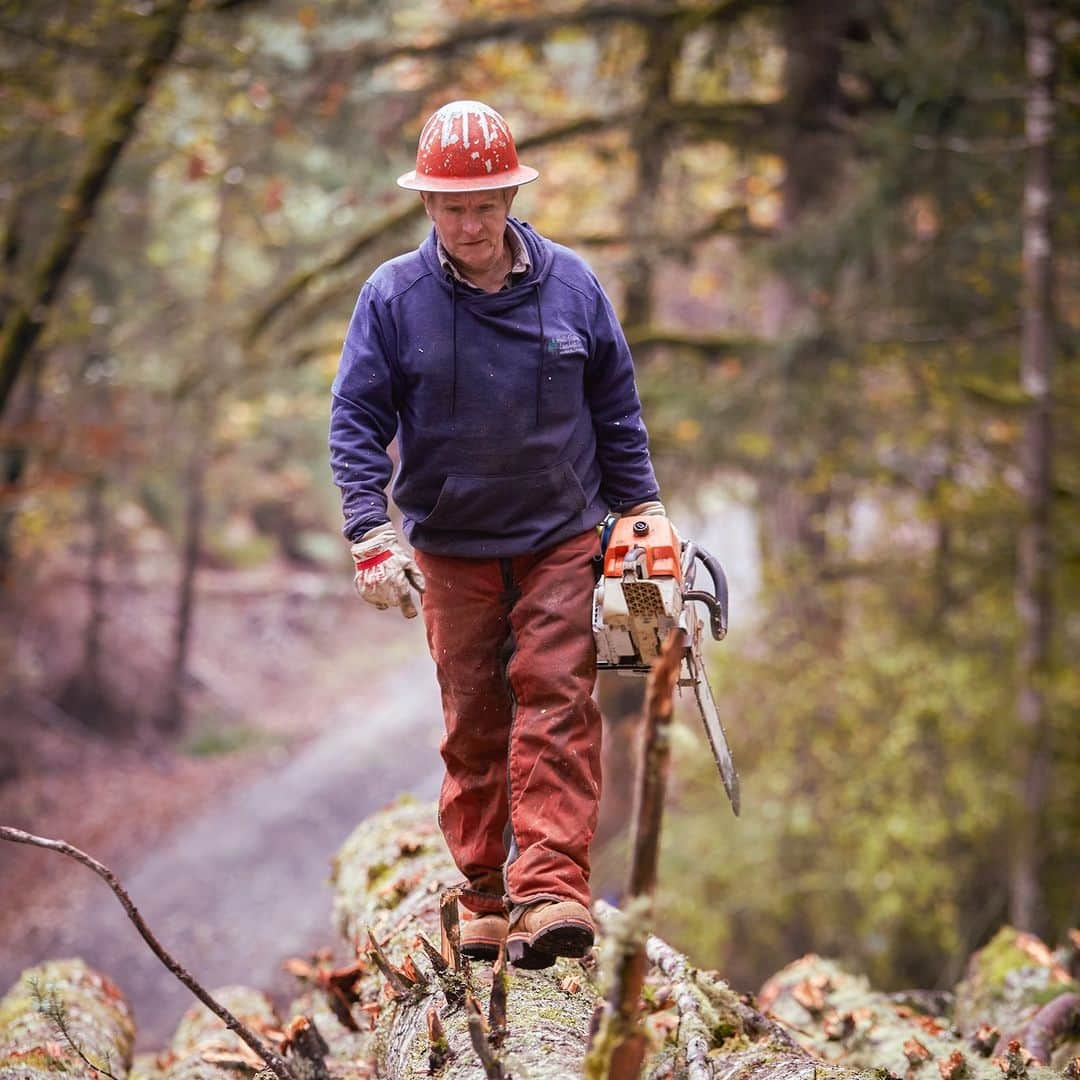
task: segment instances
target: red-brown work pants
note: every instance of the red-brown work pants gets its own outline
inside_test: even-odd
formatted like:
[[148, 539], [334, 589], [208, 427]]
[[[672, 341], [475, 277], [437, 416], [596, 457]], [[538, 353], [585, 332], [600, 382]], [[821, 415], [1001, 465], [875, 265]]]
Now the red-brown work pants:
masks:
[[591, 629], [592, 557], [598, 553], [597, 534], [591, 530], [544, 552], [515, 558], [473, 559], [414, 553], [426, 579], [423, 607], [429, 646], [437, 668], [445, 720], [441, 752], [447, 769], [439, 802], [439, 823], [451, 853], [470, 886], [462, 895], [463, 904], [475, 912], [502, 910], [503, 888], [512, 906], [547, 897], [589, 904], [589, 846], [595, 830], [600, 792], [601, 716], [592, 696], [597, 663]]

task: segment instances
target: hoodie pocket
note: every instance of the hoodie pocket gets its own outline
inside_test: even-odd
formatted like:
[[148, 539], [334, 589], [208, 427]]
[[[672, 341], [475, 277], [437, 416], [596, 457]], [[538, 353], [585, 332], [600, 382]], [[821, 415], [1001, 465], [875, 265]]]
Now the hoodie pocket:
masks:
[[452, 474], [448, 476], [430, 513], [420, 523], [425, 529], [430, 528], [501, 535], [512, 535], [522, 531], [523, 526], [541, 520], [554, 522], [566, 520], [585, 509], [587, 501], [583, 488], [569, 462], [561, 462], [546, 469], [513, 475], [482, 476], [463, 474]]

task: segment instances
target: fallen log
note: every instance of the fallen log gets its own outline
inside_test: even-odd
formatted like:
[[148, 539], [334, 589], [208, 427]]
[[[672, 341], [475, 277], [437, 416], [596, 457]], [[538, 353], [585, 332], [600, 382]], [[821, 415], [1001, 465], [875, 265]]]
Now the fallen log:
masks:
[[[251, 1075], [264, 1067], [264, 1061], [205, 1006], [195, 1002], [184, 1014], [171, 1041], [168, 1051], [159, 1058], [157, 1065], [163, 1080], [237, 1080], [237, 1075]], [[245, 987], [233, 986], [213, 991], [213, 997], [268, 1044], [278, 1047], [284, 1039], [280, 1021], [270, 1000], [262, 993]]]
[[972, 955], [962, 981], [956, 989], [956, 1026], [968, 1036], [981, 1024], [994, 1025], [1004, 1036], [1012, 1032], [1020, 1032], [1043, 1006], [1064, 995], [1080, 993], [1080, 985], [1069, 969], [1069, 958], [1066, 953], [1056, 954], [1036, 936], [1010, 927], [1002, 927], [987, 944]]
[[0, 1002], [0, 1076], [5, 1080], [44, 1080], [62, 1074], [72, 1080], [95, 1080], [104, 1074], [125, 1080], [131, 1064], [135, 1033], [131, 1009], [123, 994], [110, 980], [89, 968], [81, 959], [51, 961], [25, 971]]
[[[370, 1029], [364, 1044], [380, 1077], [398, 1078], [436, 1075], [447, 1080], [497, 1076], [523, 1078], [621, 1077], [614, 1071], [598, 1074], [584, 1071], [591, 1025], [602, 998], [602, 982], [618, 963], [620, 950], [635, 949], [646, 932], [639, 919], [608, 908], [601, 909], [601, 954], [581, 961], [563, 959], [545, 971], [507, 971], [505, 1031], [497, 1034], [490, 1007], [493, 968], [454, 962], [447, 954], [440, 899], [458, 877], [436, 827], [433, 807], [402, 802], [359, 826], [336, 857], [333, 873], [335, 921], [361, 961], [349, 989], [350, 1002], [343, 1021], [340, 998], [326, 1033], [332, 1060], [339, 1060], [339, 1035], [350, 1027]], [[850, 1080], [882, 1074], [829, 1063], [811, 1055], [777, 1024], [742, 1000], [719, 977], [694, 969], [685, 957], [652, 936], [645, 948], [649, 963], [641, 1009], [647, 1046], [641, 1076], [654, 1080], [678, 1078], [739, 1080], [753, 1076], [757, 1080]], [[309, 981], [319, 983], [318, 970], [310, 971]]]
[[1000, 1046], [1000, 1030], [985, 1021], [968, 1033], [958, 1028], [940, 995], [889, 994], [872, 990], [864, 977], [852, 975], [831, 961], [810, 954], [784, 968], [765, 983], [758, 997], [758, 1005], [787, 1028], [802, 1048], [825, 1061], [852, 1066], [882, 1068], [896, 1075], [954, 1080], [1002, 1080], [1003, 1075], [1049, 1080], [1062, 1075], [1059, 1071], [1042, 1067], [1019, 1049], [1012, 1065], [1007, 1059], [1007, 1046]]

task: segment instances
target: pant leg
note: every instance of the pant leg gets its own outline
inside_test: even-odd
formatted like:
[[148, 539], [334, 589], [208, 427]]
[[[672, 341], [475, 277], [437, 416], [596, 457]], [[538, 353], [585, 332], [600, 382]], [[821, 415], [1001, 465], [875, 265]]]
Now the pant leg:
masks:
[[521, 593], [510, 614], [517, 646], [508, 670], [516, 707], [510, 738], [510, 817], [516, 851], [506, 870], [507, 892], [513, 905], [545, 897], [589, 903], [589, 848], [596, 827], [601, 785], [601, 715], [592, 697], [596, 675], [596, 657], [591, 625], [591, 601], [594, 583], [593, 557], [598, 551], [598, 536], [591, 530], [539, 556], [514, 560], [515, 582]]
[[510, 695], [505, 679], [501, 649], [510, 632], [509, 613], [510, 600], [498, 561], [433, 556], [417, 550], [414, 555], [427, 581], [422, 603], [429, 647], [437, 669], [446, 729], [440, 747], [446, 770], [439, 801], [439, 821], [448, 849], [471, 887], [462, 896], [463, 905], [475, 911], [502, 910], [502, 875], [506, 852], [504, 833], [508, 819], [506, 770], [512, 714]]

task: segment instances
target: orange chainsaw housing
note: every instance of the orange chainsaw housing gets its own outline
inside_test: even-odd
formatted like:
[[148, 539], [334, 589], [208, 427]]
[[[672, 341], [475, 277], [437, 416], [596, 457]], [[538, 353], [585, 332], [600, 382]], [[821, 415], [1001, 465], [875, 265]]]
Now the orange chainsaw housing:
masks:
[[[622, 578], [625, 557], [635, 546], [645, 550], [645, 576], [650, 579], [669, 577], [681, 581], [681, 542], [674, 528], [666, 517], [658, 515], [622, 518], [615, 523], [605, 552], [603, 573], [605, 577]], [[634, 533], [634, 525], [640, 522], [647, 526], [647, 532]]]

